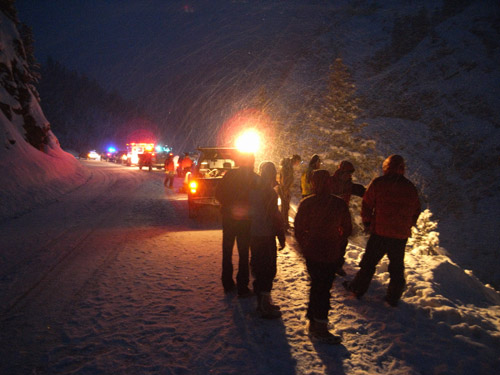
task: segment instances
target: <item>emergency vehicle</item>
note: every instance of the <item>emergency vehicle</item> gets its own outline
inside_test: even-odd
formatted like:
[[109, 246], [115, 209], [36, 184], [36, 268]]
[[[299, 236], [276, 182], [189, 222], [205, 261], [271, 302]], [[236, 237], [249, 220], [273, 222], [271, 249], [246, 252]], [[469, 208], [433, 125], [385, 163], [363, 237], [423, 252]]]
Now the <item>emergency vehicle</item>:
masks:
[[155, 147], [155, 143], [139, 143], [131, 142], [126, 145], [127, 149], [127, 165], [131, 166], [136, 165], [142, 167], [144, 164], [145, 154], [146, 156], [149, 154], [154, 153]]

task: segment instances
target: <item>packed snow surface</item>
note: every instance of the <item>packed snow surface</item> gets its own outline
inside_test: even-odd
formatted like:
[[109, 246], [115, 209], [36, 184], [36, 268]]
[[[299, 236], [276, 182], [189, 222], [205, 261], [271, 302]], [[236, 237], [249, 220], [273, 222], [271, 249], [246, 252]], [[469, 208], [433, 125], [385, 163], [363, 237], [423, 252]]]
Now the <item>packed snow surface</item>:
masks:
[[[27, 190], [18, 217], [4, 217], [0, 224], [0, 287], [2, 291], [0, 299], [0, 374], [411, 374], [494, 374], [500, 363], [500, 298], [498, 293], [442, 255], [422, 255], [416, 249], [406, 254], [407, 289], [399, 306], [392, 308], [382, 302], [388, 280], [387, 261], [382, 261], [368, 292], [361, 301], [353, 298], [341, 287], [342, 278], [336, 279], [332, 289], [330, 329], [343, 337], [342, 345], [330, 346], [312, 341], [307, 334], [305, 314], [308, 295], [308, 276], [292, 236], [287, 237], [287, 247], [278, 253], [278, 271], [272, 294], [274, 301], [282, 307], [282, 319], [271, 321], [259, 319], [255, 311], [255, 298], [239, 299], [234, 295], [224, 295], [220, 281], [221, 261], [221, 227], [217, 211], [207, 210], [198, 220], [188, 219], [186, 195], [178, 191], [182, 180], [176, 179], [174, 190], [164, 189], [161, 171], [148, 172], [104, 162], [80, 161], [89, 178], [64, 194], [43, 183], [26, 185], [47, 197], [42, 203], [31, 201]], [[363, 252], [365, 238], [359, 234], [349, 245], [346, 257], [347, 279], [353, 276]], [[13, 191], [2, 191], [2, 199], [11, 196]]]

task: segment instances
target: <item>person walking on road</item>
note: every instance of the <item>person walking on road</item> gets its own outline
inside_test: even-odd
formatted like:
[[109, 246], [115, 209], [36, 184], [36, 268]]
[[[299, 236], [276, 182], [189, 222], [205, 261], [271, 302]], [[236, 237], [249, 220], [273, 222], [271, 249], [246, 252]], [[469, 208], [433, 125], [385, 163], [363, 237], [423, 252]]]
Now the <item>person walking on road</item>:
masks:
[[365, 252], [360, 263], [360, 268], [355, 277], [351, 282], [346, 281], [342, 284], [358, 298], [362, 297], [368, 289], [377, 265], [386, 253], [389, 259], [389, 268], [390, 280], [384, 300], [393, 307], [397, 306], [405, 287], [404, 260], [406, 243], [411, 234], [411, 227], [415, 225], [421, 211], [420, 203], [417, 190], [413, 183], [404, 177], [405, 169], [405, 161], [401, 155], [391, 155], [383, 163], [383, 175], [371, 181], [363, 197], [361, 215], [364, 226], [371, 234], [367, 243]]
[[334, 281], [337, 268], [343, 259], [342, 246], [352, 231], [351, 217], [345, 201], [338, 197], [330, 194], [328, 183], [330, 175], [328, 171], [319, 169], [313, 172], [311, 178], [313, 193], [300, 202], [294, 223], [295, 235], [301, 252], [305, 259], [310, 281], [309, 302], [306, 316], [309, 321], [309, 333], [312, 338], [331, 344], [337, 344], [341, 343], [341, 337], [331, 334], [328, 329], [328, 313], [330, 309], [330, 290]]
[[[254, 167], [254, 155], [250, 153], [242, 153], [238, 156], [236, 161], [238, 168], [228, 170], [220, 181], [216, 188], [215, 197], [221, 204], [222, 224], [222, 282], [225, 293], [228, 293], [237, 288], [238, 296], [242, 298], [254, 295], [248, 287], [249, 281], [249, 259], [251, 232], [250, 207], [249, 197], [250, 191], [254, 189], [257, 183], [258, 175], [253, 171]], [[238, 269], [236, 280], [236, 285], [233, 279], [233, 267], [232, 260], [233, 248], [236, 240], [239, 258]]]
[[173, 185], [175, 176], [175, 163], [174, 161], [173, 154], [169, 154], [165, 160], [164, 165], [165, 171], [166, 177], [165, 175], [164, 186], [173, 189]]

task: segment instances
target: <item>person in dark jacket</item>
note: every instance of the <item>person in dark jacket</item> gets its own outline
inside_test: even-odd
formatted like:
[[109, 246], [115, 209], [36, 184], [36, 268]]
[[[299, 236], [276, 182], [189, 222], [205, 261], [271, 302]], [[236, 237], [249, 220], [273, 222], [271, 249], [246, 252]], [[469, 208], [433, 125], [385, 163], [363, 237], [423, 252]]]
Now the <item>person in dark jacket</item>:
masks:
[[371, 234], [367, 244], [365, 252], [360, 263], [360, 268], [352, 282], [344, 282], [344, 286], [359, 298], [363, 296], [367, 290], [380, 260], [386, 253], [389, 259], [389, 267], [390, 281], [384, 301], [396, 307], [405, 287], [404, 266], [404, 259], [406, 243], [411, 234], [411, 227], [416, 224], [421, 208], [417, 190], [413, 183], [404, 177], [405, 169], [405, 160], [399, 155], [391, 155], [383, 162], [383, 176], [378, 177], [371, 181], [363, 197], [361, 216], [364, 225]]
[[[340, 197], [344, 200], [349, 207], [351, 196], [354, 195], [362, 198], [366, 189], [363, 185], [359, 184], [353, 183], [352, 178], [355, 169], [352, 163], [344, 159], [339, 165], [338, 168], [330, 178], [329, 183], [331, 193]], [[337, 274], [341, 276], [346, 276], [346, 273], [343, 269], [343, 262], [338, 269]], [[343, 246], [343, 254], [345, 254], [348, 243], [346, 241]]]
[[303, 199], [300, 203], [294, 222], [296, 238], [301, 252], [305, 259], [307, 268], [311, 281], [308, 310], [306, 316], [309, 320], [309, 334], [313, 337], [332, 344], [337, 344], [341, 342], [341, 338], [328, 332], [328, 313], [330, 309], [330, 291], [335, 277], [335, 273], [343, 258], [342, 245], [352, 231], [351, 217], [345, 201], [338, 197], [330, 194], [328, 182], [330, 176], [328, 171], [319, 169], [313, 172], [311, 180], [313, 189], [313, 194]]
[[[239, 168], [228, 170], [217, 186], [215, 196], [221, 205], [223, 239], [222, 244], [223, 255], [222, 264], [222, 282], [225, 293], [230, 293], [237, 285], [238, 296], [243, 298], [254, 295], [248, 287], [249, 279], [249, 252], [251, 235], [250, 230], [251, 221], [250, 216], [250, 204], [249, 199], [250, 191], [255, 188], [258, 176], [253, 170], [254, 166], [254, 155], [249, 153], [241, 153], [235, 161]], [[236, 281], [236, 286], [233, 280], [233, 272], [232, 255], [235, 240], [237, 244], [239, 259], [239, 266]]]
[[339, 164], [338, 168], [330, 178], [329, 184], [330, 184], [331, 193], [340, 197], [349, 205], [351, 196], [354, 195], [362, 198], [366, 189], [363, 185], [352, 182], [352, 176], [355, 171], [355, 169], [352, 163], [346, 160], [344, 160]]
[[251, 266], [254, 277], [253, 288], [255, 295], [256, 293], [258, 303], [257, 310], [261, 317], [270, 319], [275, 318], [279, 318], [281, 314], [279, 307], [273, 304], [271, 298], [271, 292], [274, 278], [276, 274], [277, 251], [276, 238], [278, 238], [281, 250], [285, 245], [285, 233], [283, 220], [278, 208], [277, 201], [278, 197], [275, 189], [277, 171], [275, 165], [271, 162], [262, 162], [259, 168], [260, 172], [260, 176], [255, 189], [251, 191], [250, 196], [252, 222], [251, 223]]
[[289, 211], [291, 199], [291, 189], [293, 184], [294, 178], [294, 167], [298, 166], [301, 162], [301, 157], [295, 153], [292, 157], [283, 159], [280, 164], [281, 164], [279, 179], [279, 183], [278, 192], [281, 202], [281, 212], [285, 226], [285, 230], [289, 230]]

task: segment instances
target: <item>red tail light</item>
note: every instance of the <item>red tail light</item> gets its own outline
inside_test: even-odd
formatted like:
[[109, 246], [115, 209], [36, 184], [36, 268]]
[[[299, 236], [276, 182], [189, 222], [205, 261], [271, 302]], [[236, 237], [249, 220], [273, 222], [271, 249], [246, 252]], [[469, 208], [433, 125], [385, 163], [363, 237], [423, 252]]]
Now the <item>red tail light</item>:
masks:
[[194, 194], [197, 192], [198, 185], [196, 181], [191, 181], [189, 184], [189, 188], [191, 193]]

